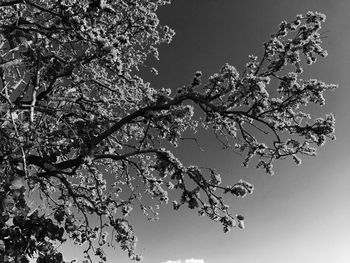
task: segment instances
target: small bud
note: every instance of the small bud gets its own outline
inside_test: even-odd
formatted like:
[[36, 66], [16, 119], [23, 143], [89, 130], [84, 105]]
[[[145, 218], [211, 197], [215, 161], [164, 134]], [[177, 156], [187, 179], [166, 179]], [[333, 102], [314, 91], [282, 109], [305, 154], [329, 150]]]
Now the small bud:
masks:
[[195, 74], [195, 78], [196, 77], [198, 78], [202, 76], [202, 72], [201, 71], [197, 71]]
[[240, 215], [237, 215], [236, 217], [239, 221], [243, 221], [244, 220], [244, 216]]

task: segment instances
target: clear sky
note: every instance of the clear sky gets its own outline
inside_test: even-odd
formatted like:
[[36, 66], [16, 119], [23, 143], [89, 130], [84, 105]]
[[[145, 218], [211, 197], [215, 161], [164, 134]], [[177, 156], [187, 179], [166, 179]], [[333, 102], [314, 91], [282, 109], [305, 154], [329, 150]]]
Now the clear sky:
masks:
[[[323, 28], [324, 36], [324, 45], [330, 55], [305, 71], [305, 78], [316, 78], [326, 82], [339, 84], [339, 88], [334, 92], [326, 94], [328, 104], [319, 110], [313, 111], [314, 115], [334, 112], [337, 120], [336, 133], [337, 141], [328, 143], [320, 149], [316, 158], [304, 158], [301, 166], [297, 167], [289, 159], [276, 164], [275, 176], [271, 177], [264, 175], [262, 171], [251, 168], [240, 168], [241, 157], [233, 152], [222, 151], [212, 137], [202, 137], [204, 152], [187, 145], [177, 151], [186, 164], [197, 163], [218, 168], [228, 185], [242, 178], [255, 185], [255, 193], [243, 199], [232, 198], [229, 202], [235, 213], [246, 216], [246, 228], [242, 230], [235, 229], [228, 234], [222, 233], [221, 226], [187, 209], [181, 209], [177, 213], [166, 207], [160, 209], [160, 221], [148, 222], [136, 212], [132, 220], [135, 231], [139, 238], [138, 251], [144, 255], [144, 263], [293, 263], [329, 263], [350, 263], [350, 257], [350, 166], [350, 25], [350, 0], [174, 0], [170, 6], [159, 8], [159, 16], [162, 24], [167, 24], [177, 32], [172, 44], [160, 48], [160, 62], [155, 64], [159, 71], [159, 76], [146, 79], [156, 87], [176, 88], [190, 82], [195, 71], [200, 70], [207, 76], [216, 72], [226, 61], [239, 69], [243, 67], [249, 54], [262, 55], [262, 45], [282, 20], [291, 20], [297, 14], [309, 11], [320, 11], [328, 16]], [[117, 251], [109, 251], [109, 262], [125, 263], [129, 262], [124, 252]], [[74, 251], [65, 246], [68, 255], [74, 255]]]

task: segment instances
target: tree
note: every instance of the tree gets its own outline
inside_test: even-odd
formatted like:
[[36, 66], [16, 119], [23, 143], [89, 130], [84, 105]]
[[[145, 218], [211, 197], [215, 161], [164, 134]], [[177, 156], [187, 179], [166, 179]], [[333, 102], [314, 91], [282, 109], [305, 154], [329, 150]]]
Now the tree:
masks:
[[[302, 80], [303, 63], [314, 64], [318, 58], [328, 55], [321, 45], [320, 28], [326, 17], [318, 12], [308, 12], [305, 16], [299, 15], [291, 22], [282, 22], [278, 29], [264, 45], [264, 52], [260, 60], [252, 55], [241, 74], [233, 67], [227, 64], [202, 84], [200, 71], [196, 72], [190, 83], [175, 92], [169, 89], [156, 89], [137, 75], [137, 69], [142, 66], [154, 71], [147, 63], [148, 56], [158, 58], [158, 45], [171, 42], [174, 32], [169, 27], [160, 25], [155, 12], [159, 6], [169, 4], [170, 0], [119, 0], [115, 1], [77, 0], [5, 0], [0, 3], [0, 43], [1, 113], [0, 148], [0, 262], [27, 262], [34, 257], [38, 263], [51, 262], [64, 262], [62, 254], [55, 249], [55, 245], [70, 239], [86, 248], [84, 252], [87, 261], [92, 261], [94, 255], [105, 261], [104, 245], [115, 241], [134, 260], [142, 259], [135, 251], [136, 238], [127, 218], [133, 207], [139, 207], [149, 220], [155, 216], [153, 205], [169, 203], [168, 191], [178, 192], [182, 198], [171, 201], [175, 210], [184, 205], [221, 224], [225, 233], [235, 226], [243, 228], [244, 216], [232, 214], [223, 197], [227, 195], [242, 197], [253, 192], [253, 185], [241, 180], [235, 184], [223, 186], [220, 174], [213, 168], [202, 168], [195, 166], [185, 166], [171, 153], [183, 138], [184, 131], [213, 130], [215, 137], [223, 146], [241, 152], [246, 156], [243, 165], [247, 166], [250, 161], [269, 174], [273, 175], [273, 162], [289, 157], [299, 165], [301, 155], [315, 156], [317, 147], [324, 144], [327, 138], [334, 139], [335, 117], [331, 114], [313, 120], [306, 110], [309, 104], [325, 105], [323, 92], [337, 87], [314, 79]], [[107, 241], [105, 230], [109, 230], [115, 240]], [[36, 210], [28, 204], [34, 201], [38, 203]], [[97, 218], [100, 222], [97, 226], [91, 223]]]

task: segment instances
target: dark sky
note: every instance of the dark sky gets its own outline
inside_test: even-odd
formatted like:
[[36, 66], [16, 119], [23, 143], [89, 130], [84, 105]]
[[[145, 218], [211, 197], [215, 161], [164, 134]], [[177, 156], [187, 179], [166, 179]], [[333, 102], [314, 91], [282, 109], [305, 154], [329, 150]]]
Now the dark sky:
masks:
[[[276, 175], [270, 178], [254, 168], [241, 168], [242, 157], [232, 152], [222, 151], [213, 138], [208, 136], [201, 137], [206, 150], [202, 153], [196, 146], [186, 145], [176, 150], [187, 164], [197, 163], [215, 167], [221, 172], [226, 182], [234, 182], [242, 178], [254, 184], [256, 189], [254, 195], [241, 199], [233, 199], [229, 201], [235, 213], [246, 215], [246, 227], [243, 231], [235, 229], [228, 234], [222, 233], [221, 226], [186, 209], [175, 212], [165, 207], [160, 209], [160, 220], [156, 222], [148, 222], [136, 213], [133, 220], [135, 231], [139, 238], [138, 251], [144, 255], [144, 263], [226, 263], [234, 262], [255, 263], [329, 263], [350, 263], [350, 212], [349, 208], [350, 194], [350, 180], [349, 173], [350, 155], [349, 150], [350, 92], [349, 88], [350, 80], [350, 0], [264, 0], [175, 0], [171, 5], [159, 9], [159, 16], [162, 24], [167, 24], [177, 32], [172, 44], [163, 46], [160, 50], [160, 63], [155, 63], [160, 75], [146, 79], [156, 87], [176, 88], [189, 83], [197, 70], [202, 70], [205, 78], [218, 71], [225, 62], [233, 65], [238, 69], [242, 69], [249, 54], [262, 55], [262, 45], [274, 31], [282, 20], [291, 20], [299, 13], [304, 14], [310, 10], [325, 13], [328, 18], [322, 29], [324, 36], [324, 46], [330, 55], [305, 71], [304, 78], [316, 78], [326, 82], [339, 84], [340, 88], [334, 92], [326, 94], [328, 104], [322, 108], [312, 111], [315, 116], [331, 112], [335, 113], [337, 121], [337, 141], [328, 143], [320, 149], [316, 158], [304, 158], [302, 166], [297, 168], [290, 160], [281, 161], [276, 167]], [[128, 263], [125, 253], [118, 251], [109, 251], [109, 262]], [[75, 254], [69, 247], [64, 246], [69, 256]]]

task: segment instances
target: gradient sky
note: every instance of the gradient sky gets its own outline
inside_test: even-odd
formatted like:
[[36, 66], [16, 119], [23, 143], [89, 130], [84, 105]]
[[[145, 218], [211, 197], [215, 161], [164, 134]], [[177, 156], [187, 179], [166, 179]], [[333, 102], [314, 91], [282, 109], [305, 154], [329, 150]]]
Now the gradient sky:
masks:
[[[240, 70], [246, 62], [249, 54], [262, 55], [262, 45], [282, 20], [292, 20], [296, 14], [319, 10], [327, 15], [327, 20], [323, 27], [324, 37], [324, 46], [330, 55], [305, 71], [304, 78], [316, 78], [326, 82], [339, 84], [339, 88], [334, 92], [326, 94], [327, 106], [312, 112], [321, 116], [329, 112], [335, 113], [337, 123], [336, 130], [337, 141], [328, 143], [320, 149], [316, 158], [304, 158], [301, 167], [295, 166], [290, 159], [276, 163], [275, 177], [266, 176], [261, 170], [240, 168], [241, 157], [233, 152], [222, 151], [212, 137], [201, 137], [201, 144], [206, 150], [202, 152], [194, 145], [188, 145], [176, 151], [186, 164], [202, 164], [218, 168], [224, 178], [224, 182], [230, 184], [242, 178], [254, 184], [255, 190], [254, 194], [243, 199], [232, 198], [228, 201], [236, 214], [243, 214], [246, 218], [244, 230], [235, 229], [228, 234], [223, 233], [220, 226], [203, 217], [198, 217], [196, 212], [185, 209], [175, 212], [166, 207], [160, 209], [160, 221], [148, 222], [136, 212], [131, 220], [139, 240], [137, 251], [144, 256], [144, 263], [293, 263], [350, 263], [350, 179], [349, 174], [350, 166], [350, 25], [350, 0], [345, 0], [215, 0], [174, 0], [171, 5], [159, 9], [159, 16], [162, 24], [167, 24], [177, 32], [172, 44], [163, 46], [160, 50], [160, 61], [154, 64], [159, 70], [159, 77], [146, 76], [155, 87], [176, 88], [190, 82], [194, 73], [201, 69], [205, 77], [217, 72], [222, 65], [227, 62]], [[113, 252], [108, 250], [109, 258], [108, 262], [126, 263], [130, 262], [124, 253], [118, 250]], [[68, 256], [75, 254], [72, 250], [64, 246]]]

